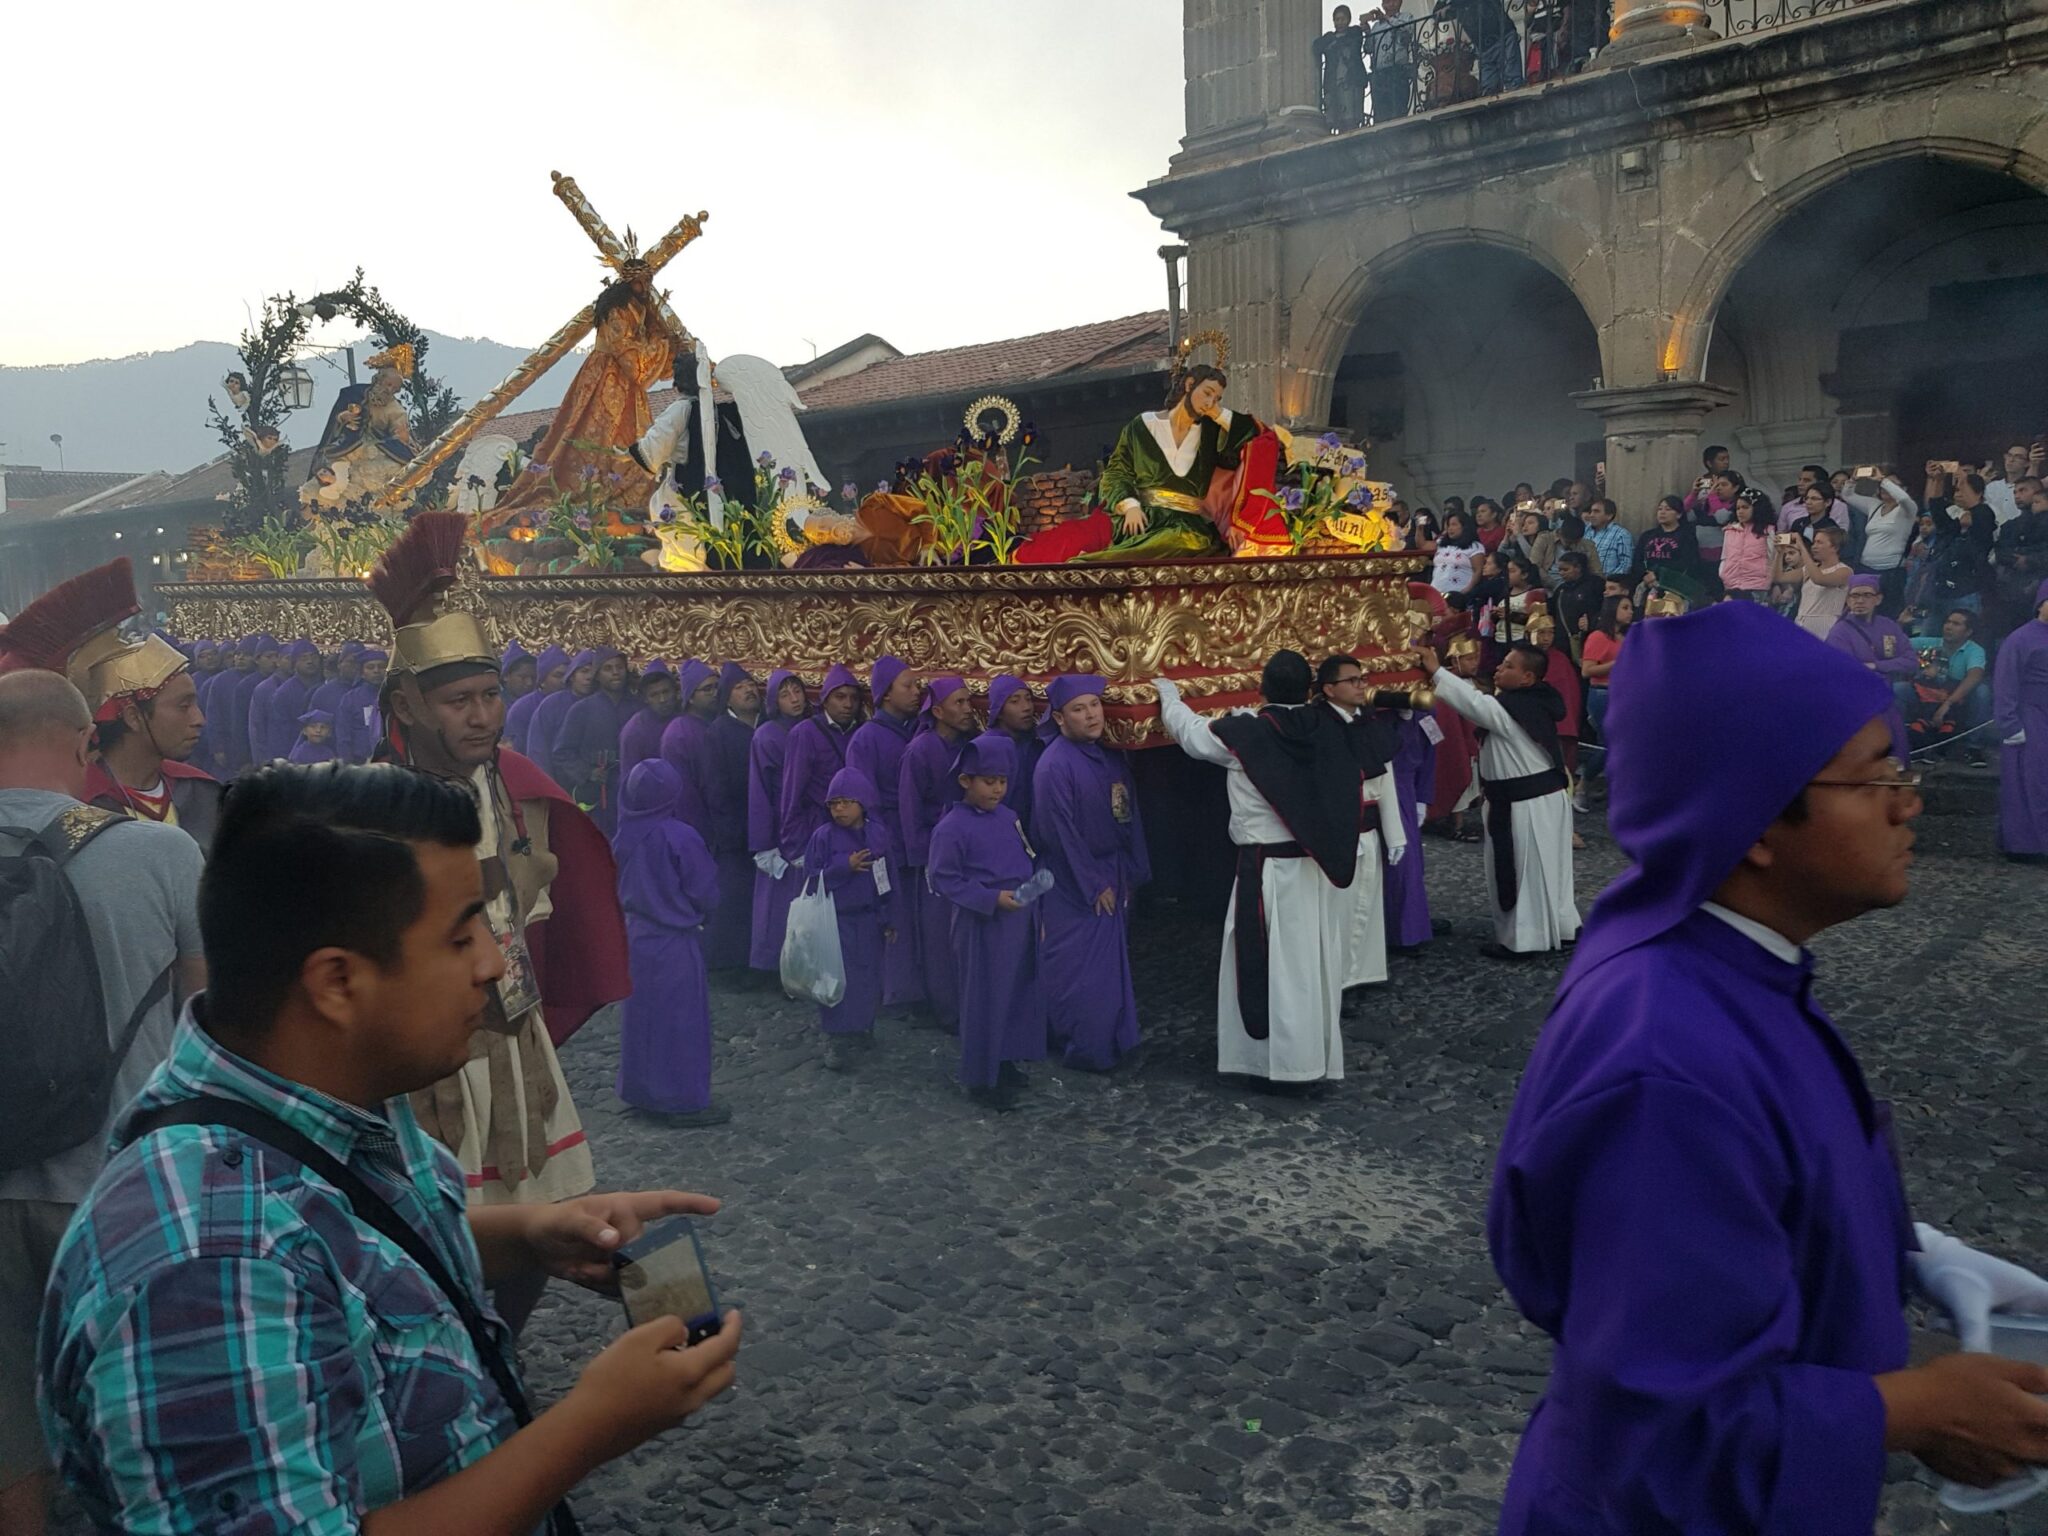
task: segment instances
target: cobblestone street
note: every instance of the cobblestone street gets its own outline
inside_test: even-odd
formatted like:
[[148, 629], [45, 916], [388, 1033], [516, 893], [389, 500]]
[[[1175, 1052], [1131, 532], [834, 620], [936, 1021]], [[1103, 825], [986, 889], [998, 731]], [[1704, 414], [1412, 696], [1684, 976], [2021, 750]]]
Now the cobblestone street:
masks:
[[[611, 1089], [617, 1034], [609, 1016], [584, 1031], [563, 1054], [607, 1186], [680, 1185], [725, 1199], [704, 1240], [724, 1296], [748, 1313], [738, 1393], [587, 1484], [578, 1508], [590, 1532], [1043, 1533], [1373, 1532], [1409, 1536], [1490, 1531], [1521, 1422], [1544, 1376], [1548, 1346], [1507, 1306], [1486, 1256], [1481, 1220], [1496, 1134], [1559, 970], [1554, 962], [1510, 967], [1477, 958], [1485, 921], [1478, 847], [1426, 841], [1432, 905], [1457, 931], [1396, 968], [1364, 1017], [1347, 1025], [1347, 1078], [1307, 1098], [1249, 1094], [1214, 1076], [1213, 993], [1219, 922], [1163, 903], [1142, 913], [1136, 944], [1146, 1047], [1108, 1078], [1036, 1066], [1024, 1109], [990, 1117], [950, 1087], [951, 1039], [896, 1021], [854, 1074], [825, 1074], [810, 1012], [772, 991], [716, 990], [717, 1090], [736, 1115], [722, 1130], [679, 1132], [622, 1111]], [[1910, 1195], [1921, 1218], [2035, 1266], [2048, 1260], [2048, 1155], [2038, 1138], [2046, 881], [1992, 856], [1988, 819], [1928, 815], [1910, 903], [1822, 938], [1820, 993], [1860, 1052], [1877, 1092], [1897, 1101]], [[556, 1286], [527, 1334], [526, 1371], [548, 1397], [622, 1324], [612, 1304]], [[1943, 1515], [1923, 1474], [1895, 1460], [1882, 1530], [2039, 1531], [2048, 1512], [2006, 1522]], [[1619, 867], [1593, 816], [1577, 879], [1583, 908]]]

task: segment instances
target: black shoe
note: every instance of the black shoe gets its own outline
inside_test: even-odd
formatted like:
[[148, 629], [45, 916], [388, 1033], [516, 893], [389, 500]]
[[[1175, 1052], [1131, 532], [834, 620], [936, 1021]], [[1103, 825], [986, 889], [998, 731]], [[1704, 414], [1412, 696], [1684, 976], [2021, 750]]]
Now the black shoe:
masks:
[[1017, 1096], [1014, 1087], [998, 1083], [995, 1087], [975, 1087], [968, 1090], [969, 1098], [979, 1106], [998, 1113], [1010, 1112], [1017, 1108]]
[[1482, 946], [1479, 952], [1483, 957], [1500, 961], [1519, 962], [1532, 958], [1532, 953], [1513, 951], [1495, 941]]
[[1013, 1062], [1004, 1061], [1000, 1066], [998, 1087], [1021, 1088], [1028, 1085], [1030, 1079], [1019, 1066]]
[[845, 1037], [836, 1036], [828, 1038], [822, 1064], [825, 1070], [836, 1073], [843, 1073], [851, 1069], [852, 1064], [852, 1048], [847, 1045]]
[[727, 1106], [714, 1102], [701, 1110], [665, 1114], [661, 1117], [664, 1123], [675, 1128], [707, 1128], [728, 1124], [733, 1116]]

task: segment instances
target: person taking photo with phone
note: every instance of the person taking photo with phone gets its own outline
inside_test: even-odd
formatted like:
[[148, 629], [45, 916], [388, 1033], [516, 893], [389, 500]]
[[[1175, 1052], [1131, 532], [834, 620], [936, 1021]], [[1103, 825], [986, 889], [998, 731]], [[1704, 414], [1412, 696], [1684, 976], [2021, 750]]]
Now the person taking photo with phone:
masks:
[[534, 1416], [510, 1360], [511, 1337], [485, 1288], [533, 1270], [605, 1291], [615, 1287], [611, 1255], [657, 1217], [716, 1212], [717, 1200], [674, 1191], [591, 1195], [551, 1204], [466, 1208], [462, 1169], [415, 1121], [408, 1096], [463, 1065], [506, 960], [486, 923], [478, 804], [462, 785], [395, 766], [274, 766], [246, 775], [229, 790], [199, 897], [209, 982], [180, 1019], [169, 1053], [115, 1129], [116, 1148], [56, 1252], [37, 1354], [45, 1423], [61, 1471], [97, 1529], [518, 1536], [575, 1529], [558, 1505], [587, 1473], [687, 1418], [732, 1384], [741, 1328], [735, 1312], [707, 1342], [684, 1350], [685, 1321], [668, 1317], [630, 1329], [597, 1355], [558, 1403]]

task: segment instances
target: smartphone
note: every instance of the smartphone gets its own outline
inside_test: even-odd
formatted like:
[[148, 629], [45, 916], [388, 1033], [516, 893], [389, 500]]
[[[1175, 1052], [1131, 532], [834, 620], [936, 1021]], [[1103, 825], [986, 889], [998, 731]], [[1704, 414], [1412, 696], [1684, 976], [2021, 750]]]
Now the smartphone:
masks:
[[1880, 478], [1880, 470], [1875, 466], [1858, 466], [1854, 473], [1858, 480], [1875, 480]]
[[2048, 1366], [2048, 1316], [2021, 1314], [1992, 1314], [1990, 1353], [2005, 1358]]
[[674, 1216], [648, 1226], [639, 1237], [621, 1246], [611, 1257], [630, 1324], [636, 1327], [664, 1316], [676, 1316], [688, 1326], [687, 1343], [693, 1346], [718, 1333], [722, 1326], [717, 1297], [694, 1227], [687, 1217]]

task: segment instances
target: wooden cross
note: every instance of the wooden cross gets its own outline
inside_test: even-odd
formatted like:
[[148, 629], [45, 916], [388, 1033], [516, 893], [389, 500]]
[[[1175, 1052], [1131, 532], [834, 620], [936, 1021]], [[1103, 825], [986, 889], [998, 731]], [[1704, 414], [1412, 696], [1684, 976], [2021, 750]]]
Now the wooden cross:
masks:
[[[406, 471], [376, 498], [377, 508], [389, 510], [405, 505], [408, 498], [482, 429], [568, 353], [595, 327], [595, 300], [564, 325], [411, 461]], [[627, 259], [627, 248], [598, 216], [572, 177], [551, 173], [554, 192], [609, 263], [616, 265]], [[654, 275], [701, 234], [708, 212], [684, 216], [659, 242], [638, 257]], [[649, 287], [657, 314], [679, 347], [690, 344], [689, 334], [667, 303], [666, 295]]]

